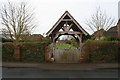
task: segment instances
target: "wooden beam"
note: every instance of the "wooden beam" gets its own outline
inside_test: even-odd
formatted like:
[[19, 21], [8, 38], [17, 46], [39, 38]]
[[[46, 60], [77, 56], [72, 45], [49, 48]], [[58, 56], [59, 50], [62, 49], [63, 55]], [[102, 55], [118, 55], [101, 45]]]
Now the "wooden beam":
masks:
[[61, 35], [68, 34], [68, 35], [75, 34], [83, 34], [81, 32], [73, 31], [61, 31], [55, 34], [63, 34]]
[[74, 24], [70, 24], [70, 26], [68, 26], [67, 31], [71, 30], [70, 29], [73, 25]]
[[71, 19], [63, 19], [60, 21], [74, 21]]
[[62, 27], [63, 31], [69, 31], [70, 29], [73, 25], [72, 22], [68, 27], [67, 24], [68, 26], [67, 22], [67, 20], [65, 24], [65, 25], [67, 25]]

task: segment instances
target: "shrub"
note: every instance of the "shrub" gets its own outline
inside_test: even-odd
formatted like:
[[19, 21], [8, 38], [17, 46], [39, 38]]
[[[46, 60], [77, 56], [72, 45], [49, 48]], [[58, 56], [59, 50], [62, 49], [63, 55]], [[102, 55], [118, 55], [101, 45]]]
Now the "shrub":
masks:
[[52, 41], [51, 41], [50, 37], [46, 36], [47, 37], [43, 37], [42, 43], [43, 42], [49, 45]]
[[13, 42], [13, 40], [12, 39], [8, 39], [2, 38], [2, 42]]
[[83, 46], [83, 51], [82, 49], [83, 53], [83, 55], [88, 58], [87, 59], [88, 62], [99, 63], [104, 63], [109, 62], [109, 63], [113, 62], [117, 62], [118, 60], [118, 52], [120, 52], [120, 48], [118, 51], [118, 49], [120, 46], [120, 45], [117, 44], [120, 44], [120, 43], [114, 42], [105, 42], [93, 41], [91, 42], [84, 43], [86, 44]]
[[120, 39], [119, 38], [111, 37], [105, 37], [100, 41], [120, 41]]
[[58, 43], [57, 45], [56, 43], [56, 48], [61, 49], [71, 49], [69, 48], [74, 49], [77, 47], [72, 46], [74, 45], [63, 43]]
[[[44, 62], [44, 56], [45, 48], [48, 44], [49, 43], [41, 42], [38, 43], [32, 42], [33, 43], [29, 42], [25, 42], [23, 43], [24, 42], [20, 43], [20, 49], [21, 57], [21, 61], [26, 62]], [[3, 43], [2, 50], [2, 57], [3, 61], [16, 61], [14, 58], [14, 48], [13, 43]]]
[[2, 60], [5, 61], [14, 61], [14, 48], [13, 43], [8, 42], [10, 43], [6, 42], [8, 43], [3, 43], [2, 46]]
[[22, 43], [21, 49], [22, 57], [22, 61], [27, 62], [25, 61], [30, 62], [44, 62], [44, 53], [46, 44], [44, 43]]

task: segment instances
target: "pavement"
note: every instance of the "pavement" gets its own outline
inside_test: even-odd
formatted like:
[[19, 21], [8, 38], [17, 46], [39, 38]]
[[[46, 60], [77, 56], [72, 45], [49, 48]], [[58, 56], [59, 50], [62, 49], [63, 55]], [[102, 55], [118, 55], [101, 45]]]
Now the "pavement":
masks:
[[118, 68], [118, 64], [116, 63], [106, 63], [98, 64], [84, 63], [85, 64], [81, 63], [70, 63], [72, 64], [68, 63], [30, 63], [16, 62], [2, 62], [2, 65], [0, 62], [0, 66], [7, 68], [37, 68], [45, 70], [93, 70], [100, 69], [104, 69], [108, 68], [106, 69]]

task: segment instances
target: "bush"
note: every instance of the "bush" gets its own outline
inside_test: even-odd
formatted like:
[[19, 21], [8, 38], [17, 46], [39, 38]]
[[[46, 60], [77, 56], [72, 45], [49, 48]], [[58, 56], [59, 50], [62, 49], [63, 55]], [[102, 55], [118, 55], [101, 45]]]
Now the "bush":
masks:
[[21, 49], [22, 57], [22, 61], [27, 62], [44, 62], [44, 53], [46, 45], [45, 43], [22, 43]]
[[2, 42], [13, 42], [13, 40], [12, 39], [8, 39], [2, 38]]
[[42, 42], [43, 42], [49, 45], [52, 41], [51, 41], [50, 37], [46, 36], [47, 37], [43, 37]]
[[101, 40], [104, 41], [120, 41], [120, 39], [119, 38], [111, 37], [105, 37]]
[[[45, 48], [48, 44], [49, 43], [41, 42], [37, 43], [33, 42], [34, 43], [28, 42], [30, 43], [27, 42], [23, 42], [25, 43], [20, 43], [20, 49], [21, 57], [21, 61], [26, 62], [44, 62], [44, 54]], [[13, 43], [3, 43], [2, 52], [2, 57], [3, 61], [15, 61], [14, 56], [14, 47]]]
[[116, 42], [105, 42], [93, 41], [91, 42], [84, 43], [86, 44], [83, 46], [83, 54], [86, 58], [87, 56], [87, 62], [100, 63], [108, 63], [106, 62], [110, 63], [113, 62], [117, 62], [118, 60], [118, 52], [120, 52], [120, 49], [118, 51], [118, 47], [119, 49], [120, 47], [120, 45], [117, 45], [120, 43]]
[[2, 60], [5, 61], [14, 61], [14, 48], [13, 43], [8, 42], [10, 43], [6, 42], [8, 43], [3, 43], [2, 46]]
[[56, 48], [61, 49], [71, 49], [69, 48], [74, 49], [76, 48], [76, 47], [70, 44], [64, 43], [58, 43], [60, 44], [56, 44]]

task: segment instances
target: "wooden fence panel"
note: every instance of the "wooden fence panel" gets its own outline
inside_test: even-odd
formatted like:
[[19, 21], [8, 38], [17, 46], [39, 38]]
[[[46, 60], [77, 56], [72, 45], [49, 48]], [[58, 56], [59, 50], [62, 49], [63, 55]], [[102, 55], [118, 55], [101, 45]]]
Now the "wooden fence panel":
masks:
[[80, 51], [77, 49], [55, 49], [54, 52], [54, 56], [56, 64], [57, 63], [78, 63], [80, 58]]

